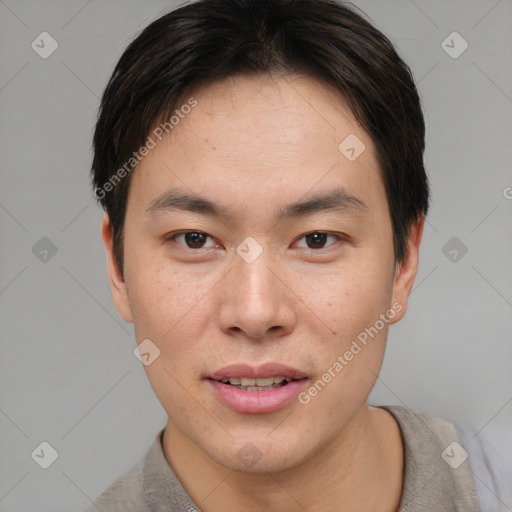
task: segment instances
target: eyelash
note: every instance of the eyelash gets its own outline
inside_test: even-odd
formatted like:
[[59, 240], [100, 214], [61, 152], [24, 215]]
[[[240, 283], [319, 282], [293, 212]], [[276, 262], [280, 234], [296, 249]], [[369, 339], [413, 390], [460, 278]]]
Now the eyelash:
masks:
[[[189, 230], [170, 234], [165, 238], [165, 242], [173, 242], [177, 244], [186, 250], [197, 252], [203, 249], [208, 249], [209, 247], [192, 248], [178, 242], [176, 242], [176, 238], [180, 236], [192, 233], [197, 234], [203, 235], [214, 240], [211, 236], [204, 232], [198, 231]], [[325, 235], [333, 237], [339, 241], [343, 241], [347, 239], [346, 236], [325, 231], [313, 231], [304, 234], [296, 240], [302, 240], [309, 235], [318, 234]], [[315, 248], [305, 247], [301, 248], [307, 251], [318, 252], [322, 250], [327, 249], [327, 250], [335, 244], [335, 242], [325, 247]]]

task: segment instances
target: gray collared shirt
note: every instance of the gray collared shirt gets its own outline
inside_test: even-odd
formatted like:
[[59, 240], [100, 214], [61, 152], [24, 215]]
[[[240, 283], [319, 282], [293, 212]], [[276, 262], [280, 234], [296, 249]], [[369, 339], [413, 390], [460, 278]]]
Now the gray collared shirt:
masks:
[[[401, 430], [404, 444], [404, 483], [399, 512], [479, 512], [480, 508], [469, 459], [454, 426], [434, 416], [399, 406], [385, 406], [384, 408], [394, 416]], [[86, 512], [172, 512], [197, 512], [201, 510], [199, 504], [195, 504], [184, 489], [165, 457], [162, 446], [163, 428], [155, 437], [143, 461], [124, 474], [105, 491]]]

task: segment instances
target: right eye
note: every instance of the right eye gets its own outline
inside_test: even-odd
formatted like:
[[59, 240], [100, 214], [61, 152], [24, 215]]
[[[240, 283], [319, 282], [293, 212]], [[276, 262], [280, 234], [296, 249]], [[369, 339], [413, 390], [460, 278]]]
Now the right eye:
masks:
[[[170, 240], [174, 241], [180, 245], [186, 247], [190, 249], [201, 249], [210, 247], [214, 247], [218, 245], [210, 236], [205, 233], [197, 231], [181, 231], [183, 232], [176, 233], [166, 237], [166, 240]], [[206, 241], [209, 237], [213, 243], [212, 245], [205, 245]]]

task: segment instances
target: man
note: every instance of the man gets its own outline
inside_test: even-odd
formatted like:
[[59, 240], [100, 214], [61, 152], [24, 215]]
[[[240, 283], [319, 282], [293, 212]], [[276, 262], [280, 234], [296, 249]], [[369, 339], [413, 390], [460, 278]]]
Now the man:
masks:
[[148, 26], [124, 52], [105, 91], [94, 136], [93, 189], [106, 211], [102, 227], [114, 304], [125, 320], [134, 323], [136, 338], [149, 381], [168, 416], [167, 426], [157, 435], [144, 460], [114, 483], [89, 510], [258, 511], [478, 511], [479, 507], [469, 459], [453, 468], [442, 459], [444, 450], [463, 449], [455, 428], [442, 420], [401, 407], [368, 407], [367, 400], [382, 365], [388, 328], [404, 316], [418, 266], [418, 254], [429, 194], [423, 162], [424, 122], [418, 95], [409, 70], [386, 38], [351, 7], [325, 0], [198, 0], [165, 15]]

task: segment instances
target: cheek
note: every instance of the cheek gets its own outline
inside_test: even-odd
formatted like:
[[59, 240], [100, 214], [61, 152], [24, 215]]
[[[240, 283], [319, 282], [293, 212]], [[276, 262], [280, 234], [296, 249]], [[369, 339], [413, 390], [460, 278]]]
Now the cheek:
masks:
[[[208, 307], [208, 292], [212, 287], [214, 282], [204, 276], [197, 275], [193, 272], [183, 272], [178, 268], [174, 268], [167, 262], [158, 262], [147, 257], [144, 264], [142, 257], [139, 262], [135, 258], [130, 264], [127, 276], [127, 289], [134, 320], [136, 337], [139, 342], [143, 339], [148, 338], [152, 339], [160, 348], [164, 352], [186, 345], [189, 349], [193, 347], [193, 340], [197, 338], [209, 317], [204, 310]], [[178, 339], [181, 343], [174, 343]]]
[[301, 299], [307, 308], [316, 314], [327, 325], [333, 336], [344, 342], [349, 338], [357, 335], [361, 330], [375, 322], [379, 315], [387, 310], [392, 296], [392, 281], [382, 277], [389, 273], [380, 266], [372, 264], [354, 266], [349, 264], [324, 274], [316, 273], [304, 273], [296, 285], [299, 289], [297, 294]]
[[[135, 335], [138, 343], [149, 338], [159, 349], [159, 356], [149, 365], [144, 367], [148, 379], [156, 395], [169, 415], [174, 408], [195, 409], [187, 402], [189, 395], [181, 392], [185, 386], [195, 395], [195, 389], [190, 386], [191, 375], [196, 375], [205, 354], [201, 341], [212, 319], [211, 310], [211, 295], [207, 293], [213, 287], [211, 282], [189, 273], [170, 269], [168, 265], [139, 265], [136, 273], [131, 273], [127, 281], [127, 288], [134, 317]], [[191, 414], [192, 418], [197, 412], [197, 417], [201, 417], [200, 408]]]
[[310, 405], [318, 416], [328, 422], [328, 411], [335, 407], [347, 407], [347, 404], [362, 404], [372, 389], [381, 366], [384, 355], [388, 324], [381, 321], [380, 316], [390, 310], [390, 302], [392, 294], [392, 280], [383, 279], [388, 269], [373, 263], [364, 266], [360, 261], [357, 267], [345, 268], [319, 279], [301, 278], [302, 296], [309, 299], [304, 301], [318, 316], [331, 332], [325, 337], [317, 338], [315, 351], [319, 356], [319, 372], [315, 377], [310, 395], [305, 400], [311, 399]]
[[[391, 287], [381, 280], [375, 282], [371, 279], [365, 283], [354, 276], [345, 275], [336, 282], [332, 281], [330, 286], [326, 286], [323, 293], [316, 293], [313, 297], [315, 310], [321, 312], [322, 321], [335, 333], [317, 340], [316, 352], [319, 356], [318, 372], [314, 377], [301, 402], [320, 424], [331, 425], [333, 433], [347, 422], [349, 417], [366, 401], [380, 371], [384, 355], [389, 322], [383, 322], [380, 316], [391, 311], [389, 303], [391, 295]], [[334, 423], [331, 415], [333, 410], [344, 411]]]

